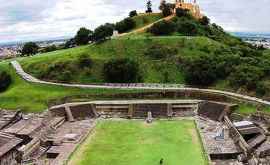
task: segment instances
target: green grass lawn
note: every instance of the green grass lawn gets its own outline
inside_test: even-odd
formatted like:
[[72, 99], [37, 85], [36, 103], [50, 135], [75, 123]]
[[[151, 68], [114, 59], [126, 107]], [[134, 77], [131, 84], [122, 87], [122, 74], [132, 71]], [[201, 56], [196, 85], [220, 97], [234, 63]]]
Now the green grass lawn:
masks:
[[246, 104], [240, 104], [238, 108], [237, 108], [235, 112], [239, 114], [246, 115], [248, 115], [256, 112], [257, 110], [255, 106]]
[[69, 164], [74, 165], [159, 165], [160, 158], [164, 158], [164, 165], [204, 165], [208, 163], [204, 154], [200, 139], [197, 133], [194, 121], [183, 120], [179, 121], [155, 121], [149, 125], [142, 121], [99, 121], [94, 132], [76, 151], [71, 158]]

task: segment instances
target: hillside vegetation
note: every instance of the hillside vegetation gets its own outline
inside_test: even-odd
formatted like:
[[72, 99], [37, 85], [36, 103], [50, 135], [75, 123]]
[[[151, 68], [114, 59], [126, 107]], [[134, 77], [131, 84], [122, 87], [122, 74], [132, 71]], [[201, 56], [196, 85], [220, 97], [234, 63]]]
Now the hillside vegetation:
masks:
[[[156, 83], [182, 83], [190, 85], [219, 88], [229, 90], [238, 90], [241, 92], [250, 92], [262, 96], [266, 95], [270, 90], [268, 86], [269, 81], [270, 65], [269, 52], [258, 49], [225, 32], [221, 27], [215, 24], [210, 24], [207, 17], [201, 20], [197, 20], [184, 11], [169, 20], [155, 21], [162, 17], [160, 14], [139, 15], [131, 18], [136, 22], [135, 30], [145, 25], [155, 22], [148, 30], [138, 34], [128, 35], [89, 45], [40, 55], [34, 57], [21, 59], [21, 63], [26, 71], [41, 79], [58, 82], [75, 83], [96, 83], [115, 82], [122, 83], [133, 82]], [[108, 76], [105, 67], [109, 64], [111, 60], [120, 60], [125, 58], [130, 60], [129, 64], [121, 64], [122, 66], [112, 66], [108, 70], [114, 70]], [[133, 75], [138, 78], [126, 80], [122, 79], [111, 80], [107, 77], [129, 77], [129, 74], [136, 65], [137, 71]], [[121, 27], [125, 24], [122, 20]], [[119, 27], [121, 23], [117, 23]], [[130, 66], [131, 62], [134, 66]]]
[[162, 17], [163, 16], [159, 13], [150, 13], [146, 14], [140, 14], [137, 16], [131, 18], [135, 21], [136, 25], [135, 28], [130, 31], [135, 30], [141, 28], [148, 25], [161, 19]]
[[[195, 56], [198, 54], [214, 54], [228, 47], [205, 37], [182, 37], [178, 36], [172, 37], [138, 37], [114, 39], [108, 41], [101, 44], [96, 44], [88, 46], [50, 53], [30, 58], [26, 58], [21, 61], [25, 70], [30, 73], [39, 78], [48, 80], [78, 83], [98, 83], [105, 82], [102, 70], [105, 63], [113, 58], [129, 58], [137, 61], [140, 65], [141, 72], [143, 78], [141, 82], [156, 83], [184, 83], [184, 78], [179, 63], [180, 56]], [[161, 48], [174, 50], [174, 52], [163, 58], [150, 56], [156, 53], [151, 51], [158, 47], [156, 51], [159, 52]], [[79, 69], [78, 65], [83, 55], [88, 57], [92, 60], [92, 64], [90, 68]], [[66, 71], [70, 71], [66, 75], [68, 79], [63, 79], [63, 75]], [[149, 56], [148, 54], [149, 50], [151, 50]]]
[[[161, 14], [147, 14], [135, 16], [131, 18], [136, 24], [130, 32], [156, 22], [153, 26], [146, 31], [139, 33], [119, 37], [83, 46], [40, 54], [29, 57], [23, 57], [17, 59], [26, 71], [36, 77], [45, 80], [57, 82], [76, 83], [81, 83], [85, 84], [94, 83], [117, 82], [121, 83], [132, 82], [157, 83], [180, 83], [195, 86], [211, 87], [225, 90], [229, 90], [261, 96], [268, 97], [270, 90], [270, 50], [260, 50], [247, 44], [223, 31], [222, 28], [214, 24], [205, 23], [188, 16], [175, 17], [170, 20], [157, 21], [162, 18]], [[11, 75], [11, 84], [8, 89], [0, 94], [0, 108], [21, 109], [25, 111], [37, 112], [45, 109], [50, 100], [62, 98], [66, 96], [103, 93], [112, 93], [127, 92], [122, 90], [85, 90], [44, 85], [29, 84], [18, 77], [13, 69], [8, 65], [8, 61], [0, 62], [0, 71], [4, 71]], [[109, 24], [105, 24], [110, 31], [113, 25]], [[131, 72], [133, 77], [129, 77]], [[117, 79], [114, 77], [123, 77]], [[113, 76], [113, 80], [109, 78]]]

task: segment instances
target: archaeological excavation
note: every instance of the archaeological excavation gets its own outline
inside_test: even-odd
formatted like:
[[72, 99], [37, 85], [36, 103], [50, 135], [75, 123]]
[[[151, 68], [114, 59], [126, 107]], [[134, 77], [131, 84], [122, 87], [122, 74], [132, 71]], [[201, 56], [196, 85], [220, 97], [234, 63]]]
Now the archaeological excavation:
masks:
[[270, 160], [270, 149], [269, 128], [270, 116], [260, 113], [250, 116], [246, 118], [240, 117], [234, 112], [238, 105], [229, 103], [200, 100], [114, 100], [110, 101], [97, 101], [77, 103], [68, 103], [50, 107], [49, 110], [41, 114], [25, 114], [18, 112], [2, 110], [0, 114], [0, 165], [30, 164], [50, 164], [55, 165], [67, 163], [71, 155], [75, 150], [95, 128], [97, 122], [101, 120], [123, 119], [124, 120], [144, 120], [149, 124], [153, 123], [157, 120], [178, 120], [185, 119], [194, 120], [197, 126], [197, 130], [201, 139], [204, 151], [207, 156], [209, 163], [218, 165], [235, 164], [257, 164], [268, 165]]

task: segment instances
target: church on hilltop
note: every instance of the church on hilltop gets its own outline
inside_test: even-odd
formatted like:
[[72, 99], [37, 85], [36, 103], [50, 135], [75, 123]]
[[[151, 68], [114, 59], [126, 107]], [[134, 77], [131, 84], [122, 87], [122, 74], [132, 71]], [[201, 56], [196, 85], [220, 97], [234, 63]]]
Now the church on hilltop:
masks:
[[175, 5], [175, 11], [178, 8], [187, 9], [191, 12], [194, 17], [199, 19], [200, 18], [203, 16], [200, 11], [200, 7], [199, 6], [196, 2], [196, 0], [191, 0], [188, 2], [185, 1], [187, 0], [176, 0]]
[[196, 1], [197, 0], [175, 0], [175, 5], [174, 14], [176, 11], [176, 9], [180, 8], [189, 10], [194, 17], [198, 19], [202, 18], [204, 16], [201, 13], [200, 8]]

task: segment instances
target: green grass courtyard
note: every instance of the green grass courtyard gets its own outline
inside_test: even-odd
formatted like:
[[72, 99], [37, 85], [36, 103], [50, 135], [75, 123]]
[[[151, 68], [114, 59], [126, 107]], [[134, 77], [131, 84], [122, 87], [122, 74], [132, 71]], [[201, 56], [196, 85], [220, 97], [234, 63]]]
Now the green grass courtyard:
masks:
[[68, 164], [75, 165], [159, 165], [159, 160], [164, 159], [164, 165], [204, 165], [208, 164], [198, 133], [197, 133], [195, 124], [193, 120], [155, 121], [151, 124], [147, 124], [143, 121], [129, 121], [125, 120], [117, 121], [108, 120], [106, 121], [99, 121], [93, 134], [89, 136], [86, 140], [76, 151], [71, 158]]

